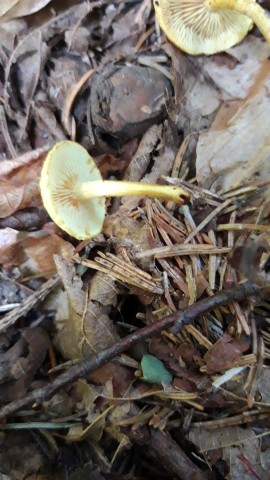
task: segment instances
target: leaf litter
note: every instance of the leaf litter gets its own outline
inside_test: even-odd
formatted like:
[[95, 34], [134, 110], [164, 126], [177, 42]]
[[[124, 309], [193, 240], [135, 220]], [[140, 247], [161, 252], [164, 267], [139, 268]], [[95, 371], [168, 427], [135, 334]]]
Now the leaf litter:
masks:
[[[74, 1], [7, 1], [1, 3], [0, 90], [0, 242], [1, 262], [0, 293], [1, 303], [0, 334], [1, 474], [14, 478], [148, 478], [165, 476], [169, 478], [268, 479], [269, 466], [269, 248], [269, 47], [253, 30], [241, 44], [217, 55], [192, 57], [175, 48], [156, 27], [151, 0], [82, 3]], [[93, 155], [104, 178], [179, 185], [191, 192], [191, 202], [180, 208], [170, 202], [133, 198], [107, 199], [107, 214], [102, 234], [89, 241], [77, 242], [53, 223], [43, 207], [39, 189], [39, 177], [44, 157], [55, 143], [67, 137], [77, 141]], [[162, 368], [162, 375], [155, 369], [145, 373], [140, 361], [151, 358]], [[237, 284], [254, 283], [257, 294], [238, 295]], [[192, 311], [190, 319], [181, 324], [181, 314]], [[144, 377], [155, 379], [156, 384], [144, 382]], [[95, 368], [88, 368], [88, 362], [95, 361]]]

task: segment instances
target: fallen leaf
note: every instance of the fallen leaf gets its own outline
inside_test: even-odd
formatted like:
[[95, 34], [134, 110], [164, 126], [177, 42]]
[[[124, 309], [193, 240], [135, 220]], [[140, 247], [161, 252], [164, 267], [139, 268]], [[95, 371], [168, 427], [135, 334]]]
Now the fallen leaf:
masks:
[[248, 440], [254, 439], [255, 433], [250, 429], [246, 429], [239, 427], [235, 426], [231, 426], [209, 431], [205, 428], [191, 428], [189, 435], [189, 440], [197, 446], [201, 452], [204, 452], [221, 448], [229, 447], [235, 445], [242, 444], [242, 442], [246, 442]]
[[16, 266], [20, 266], [20, 271], [23, 276], [30, 276], [38, 273], [55, 271], [56, 267], [53, 258], [54, 254], [59, 254], [68, 259], [71, 258], [74, 251], [74, 246], [57, 235], [42, 231], [34, 232], [27, 234], [17, 232], [15, 242], [15, 230], [9, 229], [0, 230], [0, 253], [1, 251], [1, 240], [6, 243], [2, 248], [2, 254], [0, 261], [5, 267]]
[[[17, 123], [16, 136], [16, 142], [20, 143], [27, 135], [26, 129], [28, 124], [31, 105], [39, 80], [42, 66], [48, 53], [48, 49], [46, 45], [42, 40], [41, 30], [37, 29], [32, 32], [18, 44], [16, 48], [12, 54], [6, 67], [6, 78], [4, 92], [4, 101], [5, 109], [10, 118], [15, 119]], [[22, 70], [25, 75], [21, 75]]]
[[245, 41], [228, 50], [228, 53], [234, 61], [233, 66], [222, 58], [222, 62], [218, 61], [218, 56], [211, 56], [205, 57], [200, 62], [202, 67], [202, 71], [209, 76], [211, 80], [223, 93], [224, 100], [235, 99], [242, 99], [247, 97], [254, 83], [254, 79], [258, 78], [264, 62], [268, 59], [270, 52], [270, 47], [264, 39], [253, 35], [248, 35]]
[[172, 384], [173, 388], [186, 392], [190, 393], [195, 392], [198, 390], [196, 386], [193, 382], [191, 382], [186, 379], [174, 378], [173, 382]]
[[235, 366], [240, 359], [244, 351], [248, 350], [249, 344], [240, 339], [236, 339], [232, 338], [229, 334], [224, 334], [207, 352], [204, 357], [205, 363], [206, 361], [207, 373], [211, 374], [217, 372], [223, 372]]
[[0, 11], [0, 15], [1, 17], [17, 3], [20, 1], [18, 0], [4, 0], [1, 2]]
[[11, 343], [10, 348], [6, 349], [6, 351], [1, 353], [0, 364], [0, 402], [6, 402], [11, 401], [22, 396], [26, 393], [34, 375], [42, 364], [46, 356], [49, 344], [49, 338], [46, 333], [46, 332], [39, 328], [25, 328], [18, 332], [20, 334], [14, 344]]
[[5, 218], [17, 211], [29, 207], [39, 207], [41, 204], [40, 190], [38, 180], [40, 173], [43, 159], [47, 149], [43, 148], [23, 155], [13, 160], [8, 160], [0, 162], [0, 218]]
[[[99, 272], [93, 276], [88, 294], [82, 290], [82, 282], [75, 273], [73, 262], [68, 262], [59, 256], [54, 256], [57, 269], [69, 297], [70, 309], [70, 315], [61, 331], [56, 338], [56, 343], [65, 359], [75, 359], [88, 356], [105, 348], [116, 342], [119, 338], [117, 331], [109, 316], [111, 308], [115, 301], [117, 294], [114, 280], [107, 276]], [[106, 295], [110, 299], [110, 303], [104, 304], [99, 302], [96, 298], [104, 299], [103, 296], [97, 296], [98, 289]], [[91, 299], [93, 290], [95, 300]]]
[[46, 272], [55, 270], [54, 254], [60, 254], [65, 259], [70, 259], [74, 251], [74, 248], [72, 244], [66, 241], [57, 235], [48, 233], [44, 231], [40, 231], [28, 235], [20, 242], [20, 246], [24, 255], [24, 257], [20, 265], [20, 269], [24, 276], [29, 276], [36, 273]]
[[16, 247], [18, 240], [17, 241], [19, 232], [18, 231], [11, 228], [6, 228], [4, 229], [0, 229], [0, 249], [1, 263], [4, 264], [10, 263], [14, 257], [15, 254], [17, 254]]
[[267, 403], [269, 402], [270, 394], [270, 370], [268, 366], [264, 366], [264, 367], [260, 369], [257, 382], [257, 388], [262, 398], [263, 402]]
[[47, 211], [45, 214], [45, 209], [41, 208], [42, 209], [34, 208], [30, 208], [26, 209], [20, 210], [11, 215], [4, 218], [0, 219], [0, 229], [9, 228], [21, 231], [29, 231], [37, 230], [43, 226], [47, 219]]
[[0, 13], [0, 20], [5, 22], [14, 18], [21, 17], [21, 16], [30, 15], [36, 12], [41, 9], [48, 4], [52, 0], [1, 0]]
[[265, 466], [262, 465], [261, 457], [262, 451], [259, 438], [253, 437], [247, 441], [234, 446], [225, 448], [222, 457], [229, 467], [232, 480], [252, 480], [255, 478], [262, 480], [269, 480], [269, 459]]
[[[200, 134], [197, 146], [196, 168], [198, 183], [206, 188], [211, 188], [217, 191], [221, 189], [227, 190], [252, 178], [264, 180], [270, 176], [269, 155], [269, 147], [270, 125], [268, 120], [270, 115], [270, 99], [268, 93], [270, 86], [270, 63], [267, 59], [262, 66], [262, 74], [250, 95], [239, 104], [236, 112], [232, 101], [231, 106], [231, 115], [228, 114], [228, 102], [224, 103], [220, 110], [214, 123], [208, 132]], [[226, 123], [222, 129], [218, 124], [218, 117], [223, 115], [224, 110], [226, 114]]]
[[37, 478], [37, 474], [46, 462], [45, 458], [35, 440], [34, 441], [29, 432], [20, 432], [7, 432], [5, 436], [5, 441], [0, 446], [0, 454], [1, 474], [6, 474], [8, 478], [12, 478], [15, 480], [21, 480]]
[[69, 479], [72, 480], [89, 480], [91, 477], [91, 480], [105, 480], [105, 477], [100, 473], [100, 469], [98, 466], [94, 465], [92, 461], [86, 463], [81, 467], [75, 468], [69, 475]]

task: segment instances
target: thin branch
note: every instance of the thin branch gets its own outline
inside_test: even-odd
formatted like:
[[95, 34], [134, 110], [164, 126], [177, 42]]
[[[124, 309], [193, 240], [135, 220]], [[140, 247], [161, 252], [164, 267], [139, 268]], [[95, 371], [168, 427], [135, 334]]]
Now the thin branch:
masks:
[[128, 350], [140, 341], [159, 334], [163, 330], [173, 327], [171, 331], [175, 333], [179, 332], [185, 325], [189, 324], [198, 317], [219, 306], [228, 304], [234, 301], [241, 301], [250, 296], [256, 295], [260, 292], [261, 288], [254, 284], [248, 282], [237, 286], [232, 289], [218, 293], [208, 298], [202, 300], [190, 306], [184, 311], [176, 312], [155, 323], [138, 330], [132, 333], [113, 345], [71, 367], [46, 386], [33, 391], [23, 398], [12, 402], [0, 409], [0, 418], [5, 417], [30, 404], [34, 406], [38, 405], [52, 397], [57, 391], [81, 377], [86, 377], [91, 373], [117, 356]]
[[16, 323], [18, 319], [25, 315], [39, 302], [43, 301], [46, 297], [57, 285], [60, 281], [60, 276], [56, 275], [43, 284], [40, 289], [36, 291], [25, 299], [24, 299], [22, 303], [11, 311], [1, 318], [0, 323], [0, 333], [5, 332], [9, 328]]
[[[160, 431], [152, 427], [148, 427], [144, 424], [134, 424], [129, 433], [129, 437], [132, 442], [148, 450], [151, 456], [155, 455], [159, 460], [163, 468], [172, 474], [176, 475], [180, 479], [189, 479], [204, 480], [208, 479], [208, 472], [204, 472], [197, 466], [191, 460], [171, 436], [170, 433], [166, 432]], [[130, 412], [132, 412], [132, 416], [141, 414], [139, 409], [133, 402], [131, 405]]]

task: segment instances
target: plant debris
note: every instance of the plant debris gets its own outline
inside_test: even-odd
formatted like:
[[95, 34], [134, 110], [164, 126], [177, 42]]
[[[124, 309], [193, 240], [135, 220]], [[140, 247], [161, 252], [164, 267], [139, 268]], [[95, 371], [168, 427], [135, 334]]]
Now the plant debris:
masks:
[[[237, 46], [211, 56], [192, 56], [177, 49], [159, 30], [151, 0], [82, 2], [78, 0], [26, 2], [10, 0], [0, 6], [1, 45], [0, 50], [0, 248], [0, 473], [13, 480], [29, 478], [104, 479], [194, 478], [198, 479], [269, 480], [270, 323], [269, 319], [270, 185], [269, 158], [269, 46], [255, 29]], [[79, 143], [91, 154], [104, 180], [139, 182], [181, 187], [190, 199], [182, 206], [171, 200], [144, 199], [139, 196], [106, 198], [106, 215], [102, 231], [97, 236], [79, 241], [54, 223], [43, 206], [39, 185], [41, 169], [48, 152], [63, 139]]]

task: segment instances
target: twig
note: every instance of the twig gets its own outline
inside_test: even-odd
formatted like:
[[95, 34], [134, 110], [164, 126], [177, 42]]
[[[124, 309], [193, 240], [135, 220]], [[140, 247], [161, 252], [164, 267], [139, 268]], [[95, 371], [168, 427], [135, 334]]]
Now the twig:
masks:
[[156, 258], [167, 258], [176, 256], [189, 255], [215, 255], [219, 254], [228, 253], [232, 249], [229, 247], [218, 247], [214, 245], [200, 244], [176, 244], [171, 246], [166, 246], [156, 247], [136, 254], [136, 258], [142, 258], [152, 256]]
[[56, 286], [60, 281], [60, 276], [54, 276], [42, 285], [41, 288], [25, 299], [20, 305], [15, 308], [10, 312], [0, 319], [0, 333], [4, 332], [11, 326], [21, 317], [26, 315], [34, 306], [38, 302], [43, 300]]
[[207, 473], [200, 470], [198, 466], [193, 463], [180, 447], [172, 438], [169, 434], [164, 433], [151, 427], [150, 431], [151, 433], [147, 446], [156, 453], [161, 462], [169, 472], [173, 473], [182, 479], [190, 479], [203, 480], [207, 478]]
[[186, 244], [190, 242], [196, 235], [198, 233], [215, 217], [223, 210], [232, 202], [232, 199], [228, 199], [225, 201], [210, 213], [187, 237], [184, 242]]
[[71, 134], [72, 122], [72, 120], [71, 113], [74, 102], [79, 92], [92, 75], [93, 75], [94, 71], [95, 70], [91, 69], [85, 73], [75, 85], [73, 85], [71, 89], [68, 93], [66, 101], [63, 109], [62, 118], [62, 122], [65, 129], [68, 134]]
[[250, 224], [238, 223], [234, 223], [232, 224], [221, 224], [216, 227], [216, 231], [225, 231], [225, 230], [229, 231], [236, 230], [234, 231], [245, 230], [263, 232], [268, 232], [270, 229], [269, 225]]
[[179, 313], [174, 317], [179, 316], [175, 320], [175, 324], [171, 330], [171, 333], [175, 334], [182, 330], [183, 326], [191, 323], [194, 319], [203, 314], [222, 305], [226, 305], [231, 303], [235, 301], [239, 302], [250, 296], [255, 295], [259, 293], [260, 289], [257, 285], [247, 282], [234, 288], [220, 292], [208, 298], [206, 298], [188, 307], [183, 313]]
[[5, 417], [30, 404], [37, 405], [52, 397], [57, 391], [81, 377], [86, 377], [91, 373], [117, 356], [128, 350], [137, 343], [152, 336], [159, 334], [162, 331], [172, 327], [172, 332], [177, 333], [186, 325], [191, 323], [194, 319], [219, 306], [228, 304], [234, 301], [241, 301], [250, 296], [258, 294], [261, 289], [259, 286], [248, 282], [229, 290], [221, 292], [208, 298], [202, 300], [190, 306], [183, 312], [179, 311], [172, 314], [155, 323], [138, 330], [122, 339], [117, 343], [88, 358], [73, 366], [67, 371], [58, 376], [52, 383], [33, 391], [26, 396], [3, 407], [0, 411], [0, 418]]
[[7, 147], [12, 158], [13, 159], [17, 158], [18, 156], [11, 139], [8, 127], [6, 118], [5, 111], [2, 105], [0, 107], [0, 129], [2, 133], [6, 143]]
[[[177, 478], [186, 479], [206, 480], [208, 477], [207, 472], [203, 472], [197, 465], [195, 465], [181, 448], [172, 438], [170, 434], [162, 432], [154, 428], [148, 428], [138, 422], [135, 428], [131, 428], [129, 436], [132, 442], [144, 447], [153, 455], [157, 456], [163, 468], [169, 472], [177, 476]], [[134, 416], [134, 409], [138, 416], [139, 410], [134, 403], [130, 406]]]

